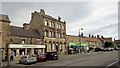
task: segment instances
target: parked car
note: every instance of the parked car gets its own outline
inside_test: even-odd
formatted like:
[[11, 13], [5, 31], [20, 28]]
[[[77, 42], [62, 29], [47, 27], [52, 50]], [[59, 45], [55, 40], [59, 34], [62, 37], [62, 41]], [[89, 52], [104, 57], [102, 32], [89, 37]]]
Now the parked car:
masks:
[[46, 61], [46, 59], [47, 59], [45, 54], [38, 54], [37, 57], [37, 61]]
[[95, 50], [96, 52], [101, 51], [103, 51], [103, 48], [95, 48]]
[[69, 48], [68, 53], [71, 54], [75, 54], [75, 49], [73, 48]]
[[48, 52], [44, 55], [46, 55], [47, 60], [58, 60], [58, 53], [56, 52]]
[[19, 63], [26, 64], [36, 63], [37, 59], [29, 55], [25, 55], [24, 57], [23, 55], [19, 61]]
[[107, 51], [113, 51], [115, 49], [113, 48], [107, 47], [109, 48], [105, 48], [102, 50]]
[[120, 50], [120, 48], [116, 47], [115, 46], [114, 50]]

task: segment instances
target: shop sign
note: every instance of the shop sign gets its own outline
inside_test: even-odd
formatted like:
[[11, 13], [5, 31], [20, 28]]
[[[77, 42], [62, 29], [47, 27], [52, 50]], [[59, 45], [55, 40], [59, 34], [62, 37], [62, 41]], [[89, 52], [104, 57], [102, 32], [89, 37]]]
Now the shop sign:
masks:
[[45, 48], [45, 45], [31, 45], [19, 44], [11, 44], [10, 43], [9, 48]]

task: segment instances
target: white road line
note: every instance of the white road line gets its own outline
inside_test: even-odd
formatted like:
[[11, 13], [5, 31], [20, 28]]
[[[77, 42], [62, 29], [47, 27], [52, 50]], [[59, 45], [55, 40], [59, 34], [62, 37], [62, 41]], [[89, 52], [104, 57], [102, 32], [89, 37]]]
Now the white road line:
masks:
[[118, 60], [106, 66], [105, 68], [109, 67], [115, 64], [120, 61], [120, 60]]

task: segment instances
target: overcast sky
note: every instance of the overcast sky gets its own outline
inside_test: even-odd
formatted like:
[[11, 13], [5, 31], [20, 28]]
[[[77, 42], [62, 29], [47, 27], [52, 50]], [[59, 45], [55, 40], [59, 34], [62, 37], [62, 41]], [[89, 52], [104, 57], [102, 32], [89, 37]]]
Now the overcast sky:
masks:
[[31, 17], [31, 13], [35, 11], [39, 12], [41, 8], [44, 9], [46, 14], [49, 15], [54, 16], [52, 17], [57, 18], [59, 16], [63, 19], [61, 20], [65, 20], [67, 25], [67, 34], [74, 35], [78, 35], [79, 31], [79, 28], [83, 28], [84, 32], [83, 30], [85, 36], [89, 36], [87, 35], [89, 34], [93, 35], [92, 34], [96, 36], [97, 34], [102, 35], [105, 37], [109, 37], [118, 38], [118, 3], [116, 2], [3, 2], [2, 5], [2, 13], [5, 14], [9, 15], [10, 21], [11, 19], [11, 25], [20, 26], [25, 22], [30, 22]]

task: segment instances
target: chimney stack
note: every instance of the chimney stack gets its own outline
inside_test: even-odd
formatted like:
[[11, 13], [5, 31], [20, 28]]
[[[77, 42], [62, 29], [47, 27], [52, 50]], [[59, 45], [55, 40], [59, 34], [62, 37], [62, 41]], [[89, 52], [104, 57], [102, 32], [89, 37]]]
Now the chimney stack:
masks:
[[45, 15], [45, 11], [42, 9], [40, 9], [40, 13], [41, 15]]
[[90, 33], [89, 36], [90, 37], [91, 37]]
[[29, 24], [28, 23], [24, 23], [23, 26], [24, 29], [29, 29]]
[[58, 20], [60, 21], [61, 19], [62, 18], [58, 16]]
[[97, 38], [100, 38], [99, 34], [98, 36], [97, 34]]

